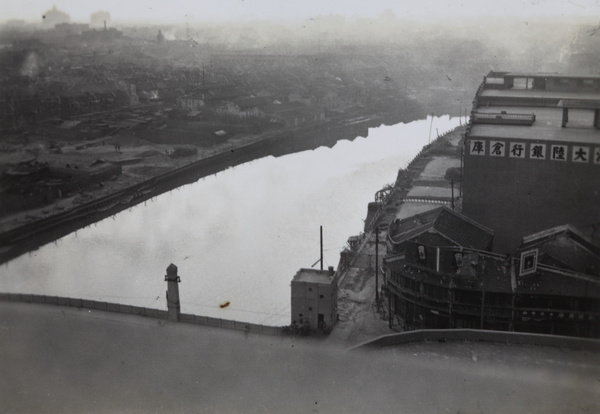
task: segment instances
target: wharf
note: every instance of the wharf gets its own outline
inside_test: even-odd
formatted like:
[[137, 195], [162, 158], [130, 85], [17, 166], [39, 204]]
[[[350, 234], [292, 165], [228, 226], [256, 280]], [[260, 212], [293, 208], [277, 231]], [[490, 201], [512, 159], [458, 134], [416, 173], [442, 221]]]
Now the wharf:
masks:
[[[379, 336], [399, 331], [397, 321], [392, 320], [392, 329], [389, 325], [388, 298], [381, 292], [379, 304], [376, 300], [376, 278], [380, 290], [383, 282], [383, 274], [381, 270], [375, 275], [376, 240], [375, 231], [379, 228], [379, 267], [381, 268], [386, 247], [387, 227], [392, 220], [401, 219], [425, 212], [444, 204], [451, 207], [454, 195], [454, 208], [460, 210], [461, 204], [460, 169], [462, 141], [465, 127], [461, 126], [441, 136], [421, 151], [405, 168], [400, 170], [395, 185], [391, 188], [378, 192], [379, 201], [370, 203], [363, 234], [354, 237], [356, 248], [348, 253], [348, 266], [338, 270], [342, 272], [340, 278], [338, 296], [339, 320], [326, 341], [352, 346]], [[453, 191], [451, 178], [456, 175]], [[447, 174], [449, 170], [457, 174]]]

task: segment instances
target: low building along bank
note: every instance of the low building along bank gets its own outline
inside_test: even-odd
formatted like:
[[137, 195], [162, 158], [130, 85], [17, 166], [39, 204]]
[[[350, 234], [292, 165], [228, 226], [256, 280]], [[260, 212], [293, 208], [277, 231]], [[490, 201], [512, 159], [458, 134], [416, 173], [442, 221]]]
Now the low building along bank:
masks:
[[385, 290], [390, 297], [390, 311], [405, 330], [468, 328], [538, 333], [599, 338], [600, 331], [600, 76], [577, 76], [504, 72], [489, 72], [475, 95], [471, 118], [464, 137], [463, 196], [461, 213], [443, 207], [391, 223], [388, 229]]
[[332, 266], [327, 270], [319, 270], [302, 268], [298, 271], [291, 282], [291, 299], [292, 325], [296, 325], [300, 326], [308, 324], [311, 330], [329, 333], [337, 320], [337, 296], [338, 274], [334, 271]]
[[[571, 226], [562, 226], [526, 237], [516, 256], [498, 254], [478, 247], [487, 244], [494, 234], [482, 227], [477, 227], [470, 219], [445, 207], [441, 207], [425, 214], [419, 215], [417, 225], [414, 217], [392, 223], [388, 239], [388, 251], [393, 252], [384, 259], [387, 292], [392, 296], [392, 313], [398, 316], [405, 330], [459, 328], [484, 329], [592, 337], [600, 337], [600, 249], [592, 244], [580, 233]], [[465, 237], [465, 229], [471, 229], [470, 237]], [[454, 226], [444, 225], [455, 221]]]

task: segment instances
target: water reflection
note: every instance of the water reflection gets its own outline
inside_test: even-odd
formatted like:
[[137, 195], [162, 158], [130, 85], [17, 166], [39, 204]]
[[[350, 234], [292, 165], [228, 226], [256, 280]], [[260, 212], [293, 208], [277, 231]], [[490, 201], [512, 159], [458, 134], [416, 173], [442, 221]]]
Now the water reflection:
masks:
[[[166, 309], [164, 273], [170, 262], [179, 266], [182, 312], [275, 325], [289, 324], [291, 278], [300, 267], [310, 267], [319, 257], [319, 225], [324, 227], [324, 266], [337, 266], [340, 252], [349, 236], [361, 232], [368, 203], [383, 185], [394, 182], [398, 171], [427, 143], [430, 126], [429, 119], [409, 123], [370, 129], [368, 138], [339, 142], [331, 149], [324, 147], [278, 158], [268, 157], [233, 168], [170, 192], [63, 238], [36, 251], [11, 261], [0, 269], [0, 291], [78, 297]], [[458, 118], [441, 117], [433, 119], [433, 128], [446, 132], [459, 124]], [[218, 305], [227, 301], [232, 304], [222, 310]]]

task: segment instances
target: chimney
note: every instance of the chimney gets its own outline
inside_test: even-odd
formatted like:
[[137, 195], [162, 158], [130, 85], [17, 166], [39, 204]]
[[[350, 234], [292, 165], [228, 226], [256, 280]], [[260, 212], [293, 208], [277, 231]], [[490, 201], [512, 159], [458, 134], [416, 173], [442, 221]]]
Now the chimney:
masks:
[[177, 275], [178, 271], [177, 266], [171, 264], [166, 269], [167, 273], [164, 280], [168, 282], [168, 288], [166, 294], [167, 303], [168, 311], [168, 320], [174, 322], [179, 321], [180, 313], [180, 304], [178, 284], [180, 280], [179, 276]]
[[334, 275], [334, 268], [333, 266], [329, 266], [328, 268], [329, 274], [330, 277]]

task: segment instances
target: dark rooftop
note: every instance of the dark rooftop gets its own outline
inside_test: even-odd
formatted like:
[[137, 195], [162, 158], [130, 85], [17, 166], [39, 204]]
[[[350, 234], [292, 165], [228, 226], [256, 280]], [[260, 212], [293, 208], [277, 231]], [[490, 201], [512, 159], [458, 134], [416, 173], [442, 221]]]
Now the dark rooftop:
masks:
[[463, 215], [445, 206], [401, 220], [397, 220], [390, 230], [390, 237], [394, 243], [401, 243], [425, 232], [435, 232], [452, 241], [458, 246], [482, 250], [487, 250], [490, 246], [493, 239], [493, 231], [477, 223]]

